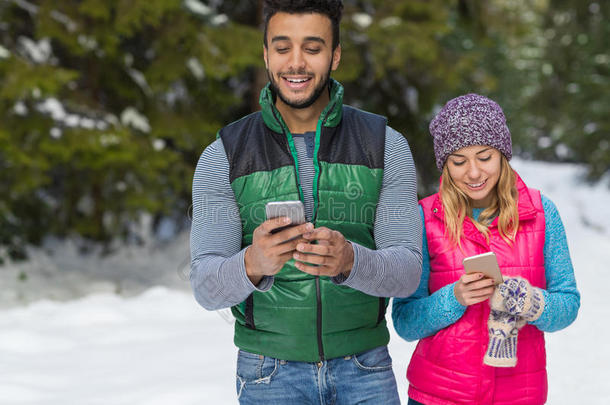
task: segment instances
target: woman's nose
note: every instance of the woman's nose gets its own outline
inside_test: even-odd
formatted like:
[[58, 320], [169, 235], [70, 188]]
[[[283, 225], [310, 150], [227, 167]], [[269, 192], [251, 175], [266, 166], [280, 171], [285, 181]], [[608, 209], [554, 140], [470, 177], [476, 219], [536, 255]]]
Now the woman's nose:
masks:
[[480, 169], [476, 161], [474, 162], [470, 162], [468, 168], [467, 173], [468, 177], [474, 180], [478, 179], [480, 175]]

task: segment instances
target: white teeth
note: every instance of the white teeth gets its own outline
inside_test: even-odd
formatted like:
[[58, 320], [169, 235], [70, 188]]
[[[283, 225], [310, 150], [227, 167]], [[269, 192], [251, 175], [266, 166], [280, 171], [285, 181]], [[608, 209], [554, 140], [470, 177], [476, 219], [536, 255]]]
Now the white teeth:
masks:
[[483, 182], [476, 184], [468, 184], [469, 187], [476, 188], [481, 186], [485, 183]]
[[306, 81], [310, 79], [304, 78], [306, 79], [287, 79], [289, 82], [294, 83], [301, 83]]

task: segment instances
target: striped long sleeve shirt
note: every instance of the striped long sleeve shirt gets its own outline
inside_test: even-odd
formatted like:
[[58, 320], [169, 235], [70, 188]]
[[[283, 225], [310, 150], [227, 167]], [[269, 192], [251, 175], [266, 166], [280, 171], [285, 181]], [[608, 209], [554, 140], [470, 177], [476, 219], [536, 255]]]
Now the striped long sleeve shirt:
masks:
[[[214, 310], [228, 307], [241, 303], [254, 291], [266, 292], [273, 286], [274, 278], [266, 275], [256, 286], [247, 278], [244, 260], [245, 248], [241, 248], [242, 230], [237, 203], [229, 182], [229, 165], [221, 139], [217, 139], [204, 150], [198, 162], [193, 181], [193, 215], [191, 233], [191, 266], [190, 281], [196, 299], [205, 309]], [[413, 293], [419, 284], [421, 272], [421, 240], [422, 230], [417, 207], [416, 180], [415, 167], [407, 140], [400, 133], [386, 126], [383, 180], [374, 225], [375, 251], [352, 242], [354, 253], [354, 265], [348, 277], [340, 276], [331, 278], [334, 283], [351, 287], [373, 296], [388, 297], [406, 297]], [[293, 134], [297, 151], [299, 174], [303, 190], [306, 219], [311, 220], [313, 209], [313, 133]]]

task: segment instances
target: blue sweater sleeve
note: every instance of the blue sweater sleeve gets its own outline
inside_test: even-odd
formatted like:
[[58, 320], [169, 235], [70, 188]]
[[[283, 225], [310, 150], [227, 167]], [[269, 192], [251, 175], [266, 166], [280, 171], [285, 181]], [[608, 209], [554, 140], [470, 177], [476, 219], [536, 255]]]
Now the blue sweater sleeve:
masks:
[[542, 315], [532, 323], [542, 331], [551, 332], [565, 328], [575, 320], [580, 306], [580, 294], [577, 288], [572, 264], [569, 252], [565, 230], [557, 209], [551, 200], [542, 195], [543, 208], [545, 213], [545, 242], [544, 249], [546, 289], [542, 290], [545, 300], [545, 305]]
[[454, 283], [447, 285], [430, 295], [428, 285], [430, 274], [430, 262], [422, 207], [419, 207], [423, 233], [422, 240], [422, 273], [419, 285], [415, 293], [407, 298], [393, 298], [392, 316], [394, 327], [398, 334], [407, 341], [414, 341], [434, 334], [440, 330], [454, 323], [461, 318], [465, 311], [466, 307], [461, 305], [457, 300], [453, 291]]

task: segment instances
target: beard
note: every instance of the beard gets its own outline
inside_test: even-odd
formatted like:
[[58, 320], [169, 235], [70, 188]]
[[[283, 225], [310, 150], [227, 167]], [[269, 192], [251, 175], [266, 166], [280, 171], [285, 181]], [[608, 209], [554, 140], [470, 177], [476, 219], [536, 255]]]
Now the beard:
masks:
[[[330, 76], [332, 69], [332, 58], [327, 73], [322, 78], [319, 85], [317, 86], [309, 97], [301, 101], [290, 101], [280, 90], [278, 83], [272, 73], [267, 68], [267, 74], [270, 82], [271, 90], [281, 99], [283, 103], [294, 109], [302, 109], [310, 107], [322, 94], [324, 90], [328, 88], [330, 80]], [[299, 71], [289, 71], [285, 74], [294, 75], [305, 75], [314, 76], [314, 74], [310, 72], [306, 72], [304, 69]]]

